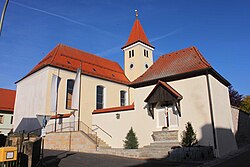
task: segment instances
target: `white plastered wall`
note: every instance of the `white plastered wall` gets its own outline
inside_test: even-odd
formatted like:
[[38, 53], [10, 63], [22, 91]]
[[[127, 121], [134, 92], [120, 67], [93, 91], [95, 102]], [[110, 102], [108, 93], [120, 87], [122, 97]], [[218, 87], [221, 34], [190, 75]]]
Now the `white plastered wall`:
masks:
[[[36, 118], [36, 114], [43, 115], [46, 113], [47, 98], [48, 78], [49, 70], [48, 68], [44, 68], [17, 83], [16, 97], [15, 104], [14, 113], [13, 126], [14, 130], [16, 129], [23, 118]], [[33, 125], [28, 125], [28, 121], [26, 125], [32, 128]]]
[[[52, 77], [53, 74], [59, 76], [61, 80], [59, 86], [58, 91], [57, 114], [63, 114], [72, 112], [74, 110], [66, 109], [66, 97], [67, 79], [75, 79], [76, 73], [52, 67], [47, 67], [39, 71], [24, 79], [17, 84], [17, 91], [15, 109], [15, 113], [18, 113], [14, 117], [14, 128], [16, 128], [21, 120], [21, 119], [25, 117], [30, 118], [36, 118], [36, 115], [54, 115], [56, 114], [50, 111], [51, 105], [50, 96]], [[96, 106], [96, 86], [101, 85], [105, 87], [105, 108], [120, 106], [120, 91], [123, 90], [129, 92], [128, 86], [122, 84], [116, 83], [93, 77], [82, 75], [81, 78], [81, 99], [80, 103], [81, 109], [81, 120], [90, 127], [92, 126], [92, 113]], [[131, 99], [129, 102], [131, 103]]]
[[229, 99], [229, 95], [228, 88], [222, 84], [212, 76], [210, 75], [209, 74], [209, 79], [211, 88], [211, 92], [213, 109], [214, 117], [214, 121], [216, 132], [216, 137], [217, 141], [218, 149], [217, 153], [219, 157], [224, 155], [232, 151], [237, 150], [237, 146], [234, 134], [233, 120], [232, 119], [231, 108]]
[[[93, 115], [93, 123], [98, 125], [106, 131], [112, 135], [112, 139], [102, 132], [98, 132], [98, 136], [102, 138], [109, 144], [113, 147], [123, 147], [123, 141], [130, 128], [133, 127], [135, 131], [139, 141], [140, 147], [150, 144], [153, 141], [151, 136], [153, 131], [161, 130], [159, 127], [157, 130], [156, 113], [154, 113], [154, 120], [147, 111], [146, 106], [147, 105], [144, 101], [149, 94], [151, 92], [155, 85], [139, 88], [134, 89], [135, 111], [126, 111], [118, 112], [122, 118], [116, 120], [116, 112], [112, 113], [96, 114]], [[193, 127], [197, 134], [197, 137], [201, 145], [213, 145], [213, 141], [211, 121], [209, 106], [207, 86], [206, 83], [206, 76], [200, 76], [191, 78], [180, 80], [168, 83], [184, 97], [181, 101], [181, 113], [182, 115], [179, 120], [179, 142], [181, 139], [181, 133], [185, 128], [185, 124], [189, 121], [192, 123]]]
[[[120, 106], [120, 91], [123, 90], [127, 92], [128, 92], [128, 87], [125, 85], [113, 82], [108, 81], [90, 76], [82, 75], [81, 78], [81, 90], [80, 111], [81, 109], [80, 116], [80, 120], [90, 127], [91, 129], [92, 123], [92, 113], [96, 108], [96, 88], [99, 84], [100, 85], [104, 87], [104, 106], [105, 108], [114, 107]], [[50, 95], [50, 87], [52, 78], [52, 74], [58, 75], [58, 73], [61, 80], [59, 85], [58, 102], [58, 113], [62, 114], [71, 112], [74, 110], [68, 109], [66, 109], [66, 96], [67, 80], [70, 79], [75, 79], [76, 73], [60, 69], [59, 71], [55, 68], [50, 68], [49, 81], [48, 95]], [[50, 110], [50, 99], [48, 96], [48, 104], [47, 108], [48, 114], [53, 115], [54, 113], [49, 112]], [[76, 120], [77, 118], [77, 113], [76, 115]]]

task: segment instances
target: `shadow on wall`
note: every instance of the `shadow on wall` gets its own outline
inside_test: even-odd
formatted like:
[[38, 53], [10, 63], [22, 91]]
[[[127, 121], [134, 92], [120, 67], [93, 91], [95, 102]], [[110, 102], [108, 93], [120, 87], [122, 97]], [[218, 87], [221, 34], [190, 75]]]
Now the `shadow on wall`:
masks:
[[215, 148], [214, 142], [217, 146], [217, 156], [221, 157], [222, 156], [227, 154], [238, 149], [235, 137], [231, 129], [219, 128], [215, 128], [215, 133], [216, 141], [214, 138], [212, 125], [211, 124], [207, 124], [203, 126], [201, 130], [202, 130], [202, 137], [199, 141], [199, 144], [202, 145], [212, 146]]
[[[23, 118], [17, 127], [15, 131], [16, 132], [24, 131], [27, 132], [33, 131], [41, 128], [42, 127], [37, 118]], [[42, 134], [37, 134], [40, 135]]]
[[244, 112], [239, 110], [238, 113], [238, 121], [237, 119], [238, 126], [236, 125], [237, 126], [236, 130], [236, 134], [235, 135], [238, 147], [243, 147], [245, 145], [250, 143], [250, 115]]

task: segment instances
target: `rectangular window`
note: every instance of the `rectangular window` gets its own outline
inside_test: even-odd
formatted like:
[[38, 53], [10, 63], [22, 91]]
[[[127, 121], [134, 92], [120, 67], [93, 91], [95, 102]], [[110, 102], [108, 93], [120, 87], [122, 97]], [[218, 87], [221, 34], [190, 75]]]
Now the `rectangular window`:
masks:
[[73, 88], [74, 84], [74, 80], [70, 79], [68, 80], [67, 81], [67, 87], [66, 102], [66, 109], [71, 109], [72, 100]]
[[0, 115], [0, 124], [3, 124], [4, 122], [4, 116], [2, 115]]
[[131, 58], [131, 51], [129, 51], [129, 58]]
[[102, 86], [97, 86], [96, 99], [96, 109], [103, 109], [104, 103], [104, 87]]
[[121, 106], [125, 106], [126, 104], [126, 91], [120, 91], [120, 104]]
[[134, 57], [134, 50], [132, 50], [132, 57]]
[[144, 49], [144, 56], [147, 57], [148, 57], [148, 50]]
[[11, 119], [10, 124], [13, 124], [13, 116], [11, 116]]

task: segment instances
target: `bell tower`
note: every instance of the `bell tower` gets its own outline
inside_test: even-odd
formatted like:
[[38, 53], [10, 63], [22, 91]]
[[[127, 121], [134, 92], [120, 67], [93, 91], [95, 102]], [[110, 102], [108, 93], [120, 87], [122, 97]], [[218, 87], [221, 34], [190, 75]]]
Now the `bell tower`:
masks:
[[144, 73], [153, 63], [153, 53], [154, 47], [150, 44], [142, 27], [138, 18], [138, 12], [139, 11], [135, 10], [136, 14], [136, 19], [133, 26], [129, 36], [128, 40], [124, 46], [123, 45], [122, 49], [124, 52], [124, 68], [125, 74], [130, 81], [134, 80]]

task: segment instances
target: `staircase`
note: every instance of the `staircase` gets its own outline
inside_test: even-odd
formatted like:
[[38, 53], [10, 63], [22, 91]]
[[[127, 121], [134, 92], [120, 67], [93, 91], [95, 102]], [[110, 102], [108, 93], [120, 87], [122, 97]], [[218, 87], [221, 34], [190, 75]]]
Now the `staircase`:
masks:
[[99, 148], [111, 148], [107, 143], [97, 136], [97, 133], [86, 125], [85, 123], [81, 122], [80, 121], [79, 127], [79, 131], [74, 131], [75, 127], [77, 127], [77, 126], [76, 122], [65, 122], [64, 124], [58, 125], [56, 126], [61, 128], [60, 129], [56, 129], [56, 133], [53, 129], [54, 129], [54, 125], [48, 125], [45, 127], [49, 130], [47, 130], [47, 134], [45, 138], [45, 149], [50, 149], [65, 150], [69, 151], [88, 152], [94, 152]]
[[168, 152], [170, 151], [173, 146], [180, 146], [180, 144], [178, 141], [178, 130], [169, 130], [165, 131], [157, 131], [153, 132], [153, 135], [152, 135], [154, 142], [147, 146], [145, 146], [143, 147], [141, 152], [140, 157], [145, 157], [145, 158], [149, 157], [154, 158], [163, 158], [168, 156]]
[[98, 149], [99, 148], [104, 148], [105, 149], [110, 148], [112, 147], [108, 145], [105, 141], [100, 138], [95, 134], [91, 134], [89, 135], [92, 139], [92, 140], [96, 141]]
[[109, 154], [113, 155], [126, 157], [133, 158], [153, 158], [157, 159], [160, 158], [164, 158], [168, 156], [168, 152], [170, 151], [173, 146], [179, 146], [180, 144], [178, 141], [178, 131], [156, 131], [155, 133], [154, 131], [152, 137], [153, 135], [154, 142], [147, 146], [137, 149], [133, 149], [113, 148], [100, 148], [98, 149], [98, 153], [105, 154]]
[[143, 158], [163, 158], [168, 156], [168, 152], [172, 149], [170, 148], [174, 146], [179, 146], [179, 142], [177, 141], [165, 141], [161, 142], [156, 142], [152, 143], [149, 145], [148, 146], [144, 146], [141, 150], [140, 157]]

